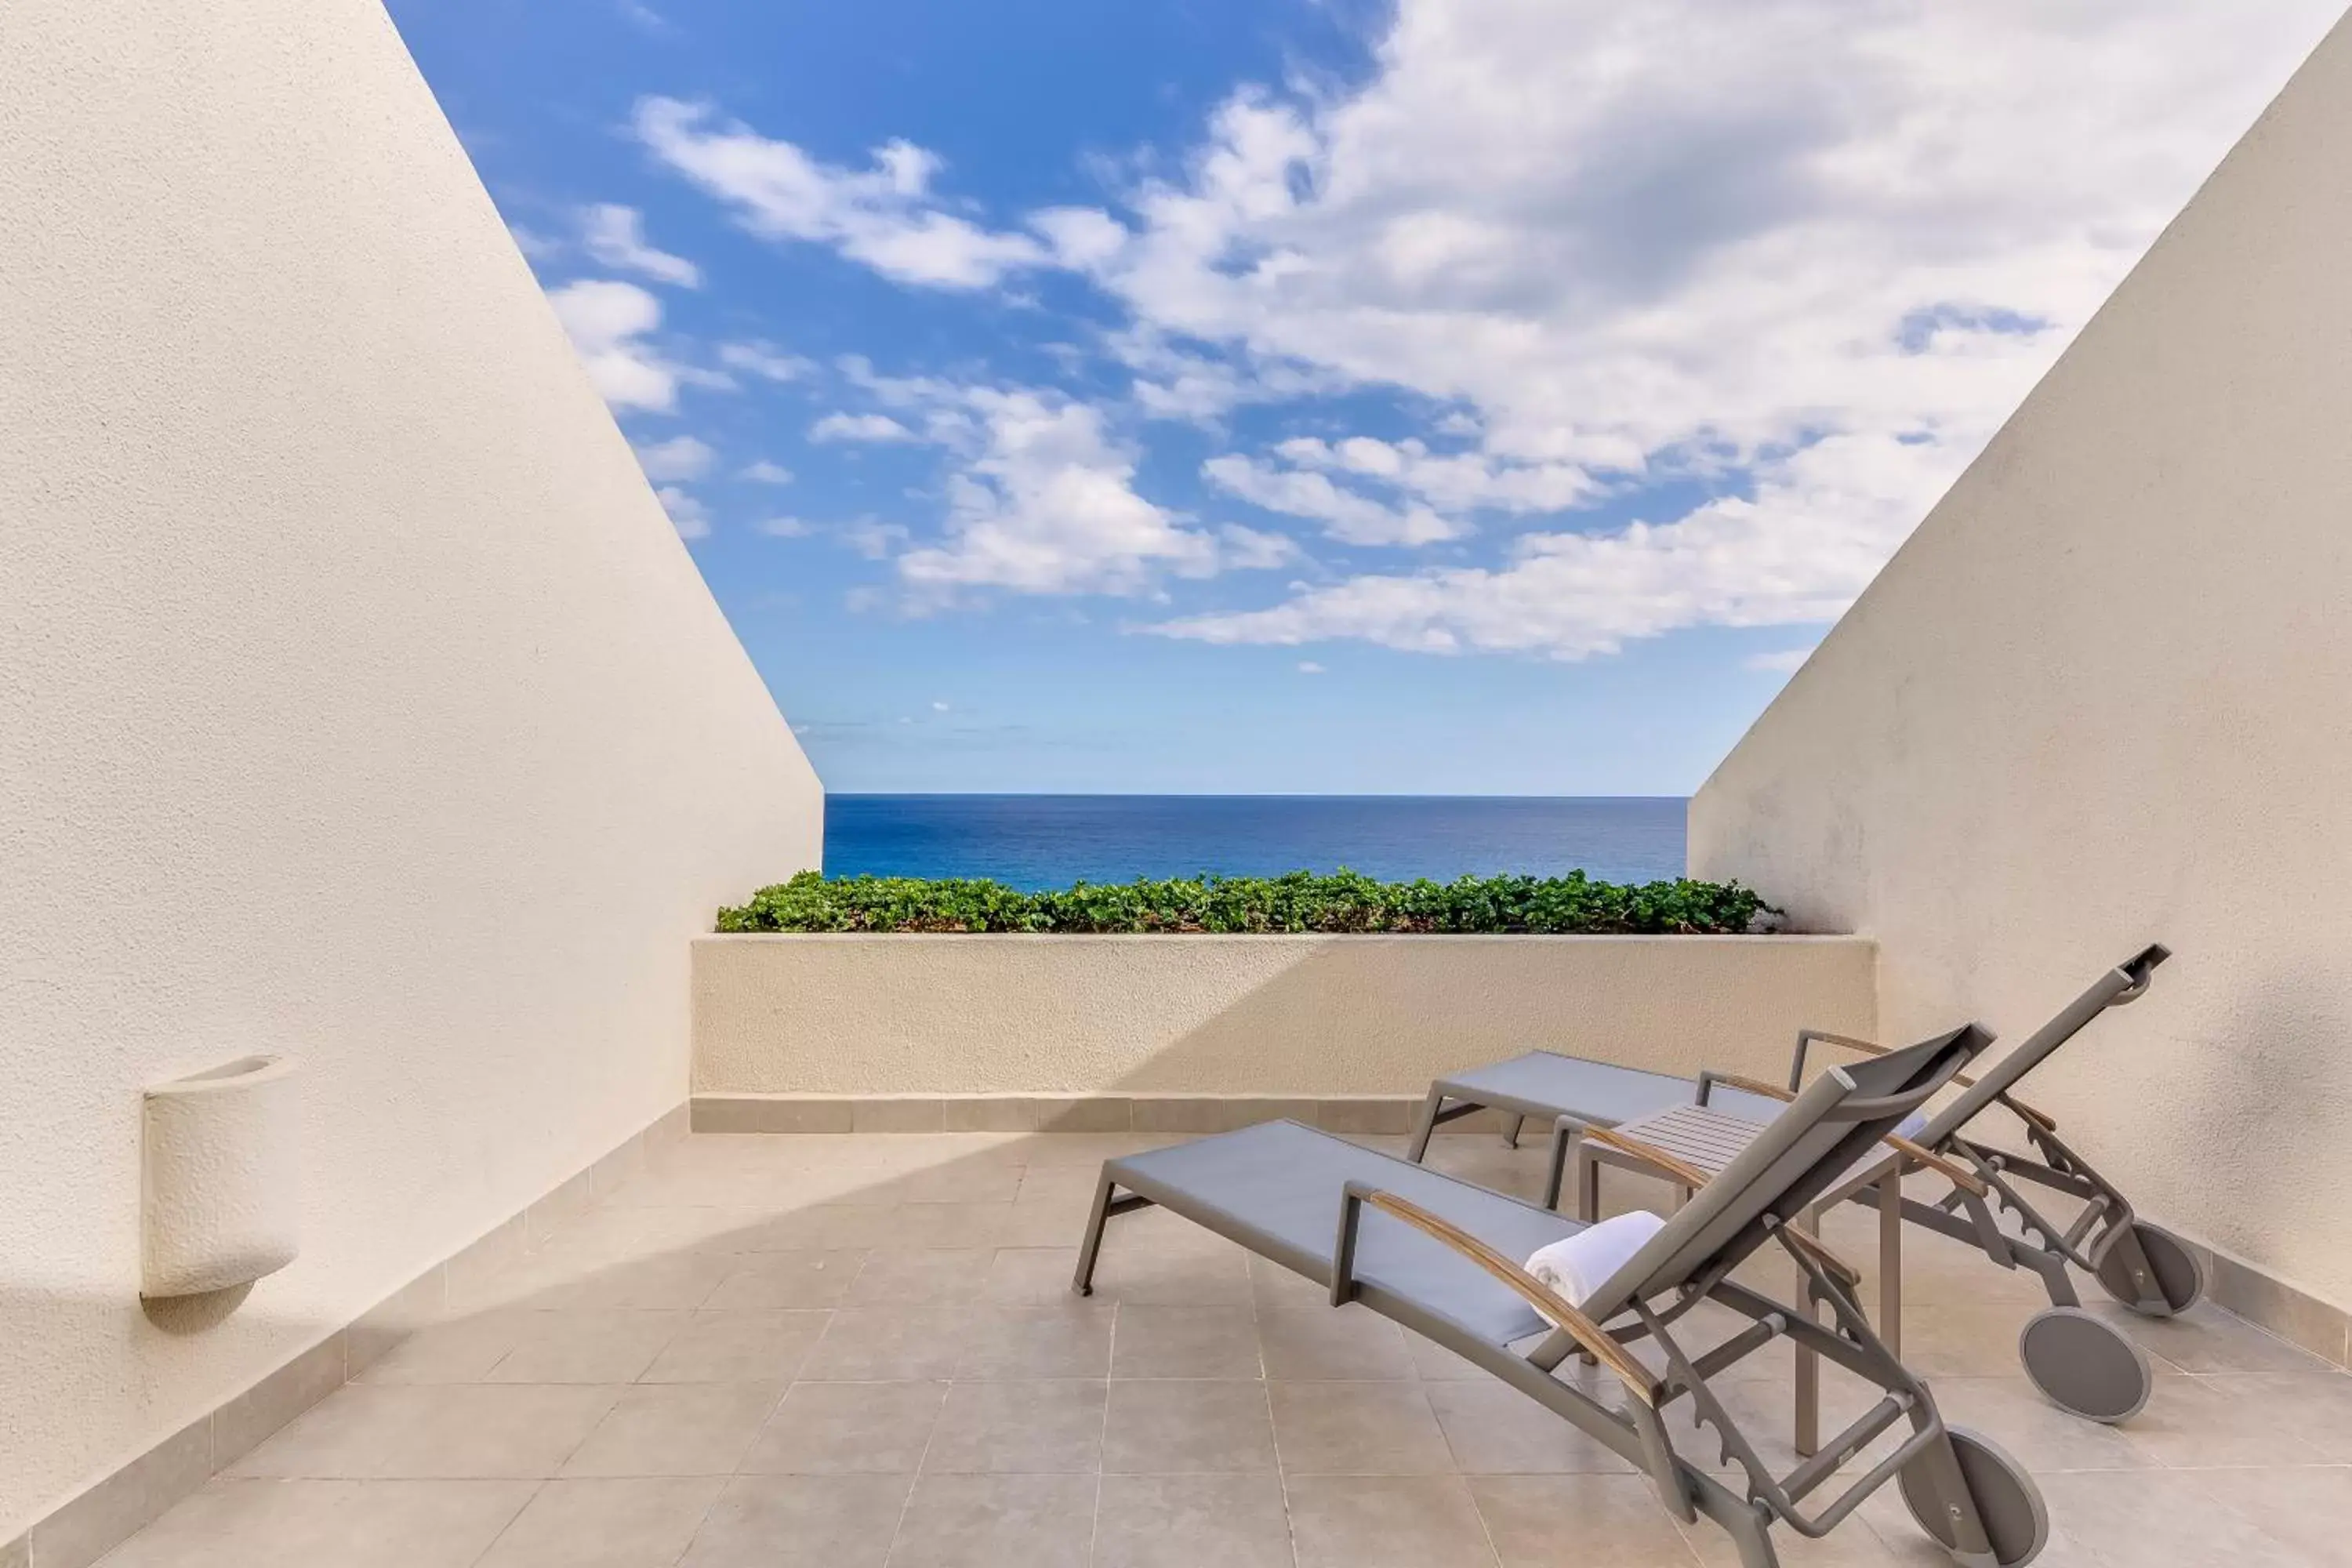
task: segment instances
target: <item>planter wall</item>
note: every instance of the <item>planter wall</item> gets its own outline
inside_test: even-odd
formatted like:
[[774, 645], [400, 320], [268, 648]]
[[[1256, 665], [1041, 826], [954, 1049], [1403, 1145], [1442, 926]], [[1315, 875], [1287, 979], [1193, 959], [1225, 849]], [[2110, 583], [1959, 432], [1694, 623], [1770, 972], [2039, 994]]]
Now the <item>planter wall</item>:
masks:
[[1418, 1097], [1437, 1073], [1539, 1047], [1684, 1073], [1707, 1065], [1766, 1074], [1784, 1071], [1793, 1034], [1804, 1025], [1869, 1036], [1875, 1027], [1874, 944], [1853, 937], [813, 936], [733, 935], [699, 938], [694, 947], [694, 1082], [697, 1097], [1086, 1096]]

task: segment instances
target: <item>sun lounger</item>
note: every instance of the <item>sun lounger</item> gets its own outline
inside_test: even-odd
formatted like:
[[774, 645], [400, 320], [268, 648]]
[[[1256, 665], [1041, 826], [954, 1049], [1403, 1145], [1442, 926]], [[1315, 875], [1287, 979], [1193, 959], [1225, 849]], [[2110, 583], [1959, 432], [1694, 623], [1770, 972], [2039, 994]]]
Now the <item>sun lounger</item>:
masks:
[[[1823, 1071], [1582, 1303], [1570, 1303], [1526, 1271], [1519, 1260], [1584, 1228], [1580, 1222], [1292, 1122], [1274, 1122], [1106, 1162], [1073, 1285], [1088, 1294], [1109, 1221], [1159, 1205], [1323, 1286], [1335, 1305], [1356, 1301], [1471, 1361], [1639, 1467], [1677, 1519], [1706, 1515], [1729, 1532], [1744, 1568], [1774, 1568], [1773, 1524], [1819, 1539], [1892, 1479], [1922, 1528], [1964, 1564], [2015, 1568], [2032, 1560], [2047, 1537], [2047, 1517], [2032, 1480], [1987, 1438], [1945, 1425], [1927, 1386], [1885, 1349], [1851, 1293], [1857, 1273], [1790, 1222], [1984, 1047], [1990, 1036], [1970, 1026], [1912, 1047]], [[1784, 1336], [1811, 1349], [1881, 1391], [1882, 1398], [1816, 1457], [1775, 1475], [1709, 1382]], [[1785, 1247], [1830, 1323], [1731, 1279], [1731, 1270], [1769, 1241]], [[1664, 1415], [1684, 1398], [1740, 1477], [1735, 1487], [1675, 1450]], [[1823, 1505], [1808, 1504], [1841, 1467], [1901, 1422], [1909, 1432]], [[1710, 1300], [1748, 1321], [1720, 1344], [1688, 1345], [1686, 1315]], [[1589, 1356], [1622, 1385], [1616, 1404], [1554, 1373], [1572, 1355]], [[1656, 1345], [1657, 1369], [1634, 1352], [1644, 1339]]]
[[[1823, 1205], [1852, 1200], [1885, 1211], [1903, 1171], [1928, 1170], [1947, 1181], [1949, 1190], [1932, 1204], [1906, 1194], [1898, 1205], [1900, 1216], [1979, 1248], [2001, 1268], [2030, 1267], [2042, 1281], [2053, 1306], [2030, 1321], [2020, 1337], [2020, 1358], [2036, 1387], [2063, 1409], [2105, 1423], [2126, 1419], [2143, 1408], [2154, 1384], [2147, 1356], [2128, 1335], [2082, 1310], [2068, 1270], [2081, 1268], [2129, 1310], [2166, 1317], [2193, 1305], [2204, 1289], [2198, 1253], [2169, 1232], [2137, 1217], [2126, 1197], [2057, 1136], [2055, 1121], [2014, 1097], [2020, 1080], [2105, 1011], [2143, 995], [2169, 950], [2153, 944], [2110, 971], [1978, 1079], [1956, 1078], [1964, 1091], [1910, 1128], [1887, 1157], [1861, 1163], [1824, 1194]], [[1870, 1056], [1882, 1047], [1811, 1029], [1800, 1034], [1787, 1089], [1715, 1072], [1692, 1080], [1543, 1053], [1445, 1079], [1433, 1087], [1412, 1153], [1419, 1160], [1434, 1126], [1475, 1108], [1472, 1097], [1496, 1083], [1518, 1090], [1507, 1110], [1556, 1118], [1545, 1200], [1557, 1203], [1571, 1148], [1579, 1145], [1578, 1211], [1588, 1218], [1596, 1212], [1593, 1176], [1597, 1161], [1638, 1166], [1640, 1159], [1585, 1143], [1587, 1128], [1623, 1128], [1642, 1133], [1695, 1104], [1759, 1121], [1803, 1082], [1811, 1047], [1831, 1046]], [[2019, 1154], [1980, 1145], [1963, 1132], [1995, 1103], [2017, 1116], [2035, 1154]], [[2019, 1182], [2041, 1185], [2084, 1205], [2068, 1222], [2049, 1217], [2019, 1189]], [[1881, 1331], [1895, 1340], [1893, 1311], [1900, 1276], [1885, 1269]], [[1672, 1150], [1704, 1173], [1710, 1164], [1695, 1148]], [[2021, 1236], [2001, 1227], [1998, 1210], [2016, 1215]], [[1684, 1185], [1689, 1175], [1653, 1166]], [[1556, 1099], [1540, 1103], [1532, 1091], [1538, 1086]], [[1899, 1232], [1886, 1229], [1890, 1256]]]

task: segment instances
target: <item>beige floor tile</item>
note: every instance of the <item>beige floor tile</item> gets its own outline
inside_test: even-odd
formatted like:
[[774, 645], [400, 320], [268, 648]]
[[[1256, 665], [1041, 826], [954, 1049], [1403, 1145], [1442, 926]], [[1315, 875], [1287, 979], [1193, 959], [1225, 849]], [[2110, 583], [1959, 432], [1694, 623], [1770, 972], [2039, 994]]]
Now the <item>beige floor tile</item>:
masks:
[[1329, 1311], [1328, 1288], [1290, 1269], [1259, 1257], [1248, 1256], [1245, 1260], [1254, 1305], [1261, 1311], [1276, 1309]]
[[369, 1384], [451, 1384], [484, 1382], [494, 1366], [514, 1349], [533, 1314], [509, 1310], [467, 1315], [425, 1326], [369, 1363], [355, 1381]]
[[982, 1295], [994, 1248], [876, 1248], [868, 1251], [864, 1264], [843, 1300], [844, 1305], [863, 1306], [943, 1305], [978, 1300]]
[[2232, 1568], [2309, 1568], [2310, 1559], [2262, 1531], [2255, 1521], [2220, 1501], [2191, 1479], [2152, 1470], [2084, 1472], [2038, 1477], [2059, 1540], [2077, 1556], [2108, 1568], [2147, 1568], [2155, 1564], [2228, 1564]]
[[1088, 1476], [927, 1474], [918, 1479], [887, 1561], [891, 1568], [1085, 1568], [1093, 1531], [1097, 1479]]
[[565, 1295], [561, 1304], [569, 1307], [615, 1309], [692, 1309], [702, 1305], [719, 1284], [735, 1270], [730, 1253], [689, 1251], [678, 1253], [635, 1257], [603, 1263], [577, 1281]]
[[1072, 1205], [1063, 1199], [1016, 1200], [1003, 1220], [998, 1236], [999, 1245], [1010, 1247], [1064, 1247], [1075, 1248], [1083, 1239], [1089, 1214], [1087, 1205]]
[[1453, 1473], [1455, 1465], [1422, 1384], [1412, 1382], [1360, 1383], [1278, 1382], [1268, 1384], [1279, 1461], [1286, 1475], [1427, 1475]]
[[1423, 1389], [1460, 1471], [1475, 1475], [1530, 1475], [1627, 1471], [1632, 1468], [1617, 1454], [1517, 1389], [1493, 1381], [1431, 1382]]
[[737, 1255], [732, 1269], [700, 1303], [707, 1310], [772, 1310], [827, 1308], [838, 1304], [849, 1289], [864, 1261], [865, 1252], [858, 1249], [771, 1251]]
[[1259, 1381], [1123, 1381], [1110, 1384], [1104, 1433], [1103, 1466], [1107, 1471], [1129, 1474], [1273, 1473], [1277, 1468], [1266, 1385]]
[[1003, 1247], [993, 1252], [982, 1291], [983, 1300], [997, 1306], [1054, 1306], [1070, 1299], [1077, 1253], [1075, 1247]]
[[371, 1389], [369, 1394], [397, 1398], [405, 1407], [384, 1410], [383, 1444], [374, 1457], [373, 1473], [384, 1478], [436, 1479], [553, 1477], [612, 1406], [622, 1391], [610, 1385], [486, 1385]]
[[1285, 1481], [1298, 1568], [1494, 1568], [1496, 1560], [1465, 1480], [1452, 1476], [1292, 1476]]
[[1494, 1374], [1448, 1349], [1417, 1334], [1404, 1333], [1402, 1338], [1415, 1373], [1424, 1382], [1494, 1380]]
[[2252, 1465], [2297, 1465], [2352, 1462], [2352, 1377], [2331, 1372], [2303, 1376], [2277, 1373], [2189, 1375], [2162, 1379], [2145, 1410], [2121, 1428], [2131, 1444], [2163, 1465], [2176, 1468]]
[[1115, 1309], [1111, 1304], [1071, 1300], [1059, 1306], [1034, 1309], [997, 1309], [973, 1312], [956, 1375], [972, 1379], [1084, 1377], [1101, 1378], [1108, 1373]]
[[831, 1204], [773, 1213], [742, 1232], [736, 1251], [749, 1252], [864, 1249], [895, 1243], [890, 1223], [897, 1211], [895, 1205]]
[[389, 1426], [413, 1406], [405, 1390], [352, 1383], [333, 1393], [248, 1452], [227, 1469], [234, 1476], [289, 1479], [361, 1479], [375, 1474], [376, 1459], [390, 1437]]
[[950, 1388], [921, 1467], [928, 1473], [1093, 1473], [1100, 1468], [1105, 1424], [1105, 1384], [1088, 1379], [957, 1383]]
[[1010, 1242], [1005, 1234], [1013, 1205], [1009, 1201], [999, 1203], [928, 1203], [901, 1205], [890, 1214], [887, 1244], [903, 1247], [994, 1247]]
[[699, 1311], [691, 1316], [637, 1381], [650, 1383], [788, 1382], [796, 1376], [806, 1354], [831, 1319], [826, 1310], [730, 1311]]
[[982, 1163], [961, 1161], [944, 1166], [908, 1173], [896, 1180], [894, 1186], [896, 1200], [903, 1204], [1010, 1204], [1014, 1201], [1022, 1184], [1023, 1168], [995, 1161]]
[[1248, 1306], [1160, 1306], [1125, 1301], [1119, 1308], [1114, 1332], [1111, 1375], [1116, 1378], [1251, 1378], [1262, 1375], [1256, 1321]]
[[2236, 1515], [2254, 1521], [2262, 1532], [2311, 1568], [2352, 1568], [2352, 1467], [2330, 1466], [2196, 1470], [2182, 1479]]
[[512, 1349], [496, 1363], [482, 1381], [499, 1384], [614, 1384], [632, 1381], [647, 1369], [686, 1323], [690, 1314], [681, 1310], [618, 1310], [523, 1313]]
[[2144, 1318], [2105, 1299], [2093, 1287], [2084, 1302], [2085, 1309], [2126, 1332], [2169, 1368], [2201, 1373], [2276, 1373], [2321, 1375], [2332, 1370], [2324, 1360], [2231, 1314], [2208, 1305], [2199, 1305], [2181, 1316], [2167, 1319]]
[[[1247, 1254], [1235, 1245], [1162, 1209], [1148, 1209], [1113, 1218], [1107, 1229], [1094, 1282], [1097, 1295], [1105, 1299], [1160, 1305], [1242, 1305], [1251, 1302]], [[1075, 1245], [1080, 1237], [1075, 1231], [1066, 1238]]]
[[1015, 1202], [1035, 1204], [1061, 1204], [1075, 1211], [1082, 1220], [1089, 1211], [1099, 1184], [1099, 1167], [1032, 1164], [1024, 1167]]
[[1414, 1378], [1417, 1372], [1404, 1336], [1395, 1324], [1354, 1303], [1335, 1310], [1328, 1302], [1307, 1307], [1262, 1308], [1256, 1316], [1266, 1375], [1274, 1379], [1367, 1381]]
[[1696, 1559], [1645, 1477], [1630, 1474], [1571, 1474], [1472, 1477], [1468, 1486], [1503, 1568], [1584, 1568], [1601, 1563], [1612, 1568], [1695, 1568]]
[[[2150, 1454], [2131, 1440], [2132, 1422], [2117, 1427], [2083, 1419], [2051, 1404], [2022, 1376], [2005, 1378], [1938, 1378], [1930, 1388], [1947, 1421], [1993, 1435], [2004, 1448], [2032, 1473], [2058, 1470], [2131, 1468], [2155, 1463]], [[2156, 1398], [2162, 1398], [2174, 1379], [2159, 1380]]]
[[954, 1373], [976, 1315], [963, 1309], [919, 1307], [840, 1308], [803, 1362], [801, 1378], [813, 1381], [912, 1381], [943, 1378]]
[[650, 1477], [724, 1475], [733, 1472], [782, 1396], [783, 1387], [778, 1384], [734, 1383], [718, 1384], [640, 1384], [625, 1391], [604, 1419], [566, 1462], [562, 1474], [576, 1477], [621, 1476]]
[[1271, 1475], [1112, 1475], [1102, 1480], [1092, 1560], [1095, 1568], [1292, 1568], [1293, 1560], [1286, 1508], [1279, 1481]]
[[295, 1480], [221, 1479], [184, 1500], [106, 1556], [103, 1568], [468, 1568], [526, 1505], [537, 1483], [513, 1480]]
[[672, 1568], [727, 1482], [721, 1477], [677, 1479], [556, 1479], [544, 1485], [479, 1562], [478, 1568]]
[[939, 1418], [948, 1385], [942, 1382], [803, 1383], [793, 1384], [742, 1458], [740, 1468], [747, 1473], [821, 1475], [913, 1472], [919, 1468]]
[[740, 1476], [727, 1484], [681, 1561], [681, 1568], [883, 1568], [912, 1483], [911, 1476], [840, 1474], [822, 1476]]

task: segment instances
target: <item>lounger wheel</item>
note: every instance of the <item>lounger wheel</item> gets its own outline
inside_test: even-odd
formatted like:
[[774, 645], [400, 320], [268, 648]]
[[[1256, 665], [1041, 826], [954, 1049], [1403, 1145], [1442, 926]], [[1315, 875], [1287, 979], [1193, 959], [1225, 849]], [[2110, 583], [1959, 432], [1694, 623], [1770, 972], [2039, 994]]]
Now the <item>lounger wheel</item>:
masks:
[[[2047, 1508], [2030, 1476], [1992, 1440], [1962, 1426], [1946, 1429], [1960, 1474], [1992, 1550], [1988, 1568], [2021, 1568], [2040, 1554], [2049, 1537]], [[1987, 1562], [1984, 1558], [1962, 1554], [1955, 1505], [1944, 1499], [1929, 1470], [1915, 1461], [1902, 1470], [1898, 1483], [1907, 1508], [1925, 1532], [1971, 1568]]]
[[2111, 1244], [2097, 1263], [2096, 1276], [2102, 1287], [2126, 1308], [2147, 1317], [2168, 1317], [2185, 1310], [2200, 1298], [2206, 1286], [2203, 1266], [2194, 1250], [2168, 1230], [2143, 1221], [2135, 1221], [2127, 1235], [2138, 1247]]
[[2154, 1386], [2149, 1362], [2140, 1347], [2115, 1326], [2078, 1308], [2057, 1306], [2036, 1314], [2020, 1332], [2019, 1352], [2027, 1374], [2046, 1398], [2072, 1414], [2111, 1425], [2139, 1414]]

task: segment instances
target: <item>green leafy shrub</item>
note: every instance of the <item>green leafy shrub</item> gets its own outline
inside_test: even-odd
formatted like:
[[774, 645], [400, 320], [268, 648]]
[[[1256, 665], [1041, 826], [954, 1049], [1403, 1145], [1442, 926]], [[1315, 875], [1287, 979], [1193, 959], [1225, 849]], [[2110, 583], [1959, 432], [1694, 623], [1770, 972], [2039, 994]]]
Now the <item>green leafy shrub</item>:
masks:
[[1623, 886], [1591, 879], [1580, 871], [1558, 879], [1512, 875], [1388, 884], [1344, 869], [1327, 876], [1299, 870], [1275, 878], [1208, 877], [1073, 887], [1031, 894], [986, 879], [830, 878], [810, 871], [757, 891], [746, 905], [720, 910], [715, 929], [721, 932], [1318, 933], [1650, 934], [1743, 933], [1780, 911], [1743, 886], [1679, 879]]

